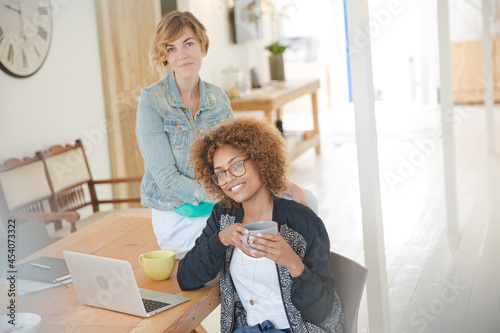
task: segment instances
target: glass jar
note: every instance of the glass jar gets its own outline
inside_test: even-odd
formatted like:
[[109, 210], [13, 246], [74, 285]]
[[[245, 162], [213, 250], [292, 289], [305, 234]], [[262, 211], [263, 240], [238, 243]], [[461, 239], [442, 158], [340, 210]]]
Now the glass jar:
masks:
[[224, 90], [229, 98], [234, 98], [243, 97], [249, 94], [250, 92], [249, 76], [243, 71], [239, 68], [231, 66], [223, 70], [224, 82]]

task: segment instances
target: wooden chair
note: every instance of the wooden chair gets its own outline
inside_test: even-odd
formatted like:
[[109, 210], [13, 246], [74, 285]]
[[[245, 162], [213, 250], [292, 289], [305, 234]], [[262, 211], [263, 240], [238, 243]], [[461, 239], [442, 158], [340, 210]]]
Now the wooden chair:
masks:
[[10, 251], [15, 250], [15, 258], [17, 262], [37, 251], [51, 244], [52, 242], [47, 229], [43, 220], [35, 220], [16, 225], [15, 235], [16, 245], [14, 249], [12, 246], [12, 238], [9, 246], [8, 234], [5, 230], [0, 232], [0, 267], [9, 267], [9, 257]]
[[335, 288], [342, 302], [345, 320], [344, 323], [344, 333], [357, 333], [357, 325], [359, 308], [368, 272], [367, 268], [361, 265], [355, 261], [334, 252], [330, 252], [330, 268], [335, 279]]
[[48, 181], [45, 167], [40, 155], [37, 153], [34, 158], [24, 158], [22, 161], [14, 158], [8, 160], [2, 165], [0, 165], [0, 216], [5, 226], [5, 230], [9, 230], [8, 221], [12, 219], [16, 221], [16, 225], [35, 220], [42, 220], [46, 223], [54, 223], [56, 228], [60, 228], [61, 220], [66, 220], [73, 225], [79, 218], [79, 213], [72, 211], [60, 212]]
[[31, 221], [18, 226], [16, 236], [16, 258], [18, 261], [51, 244], [52, 242], [46, 227], [43, 221]]
[[[105, 200], [100, 200], [97, 195], [95, 185], [104, 184], [116, 184], [123, 183], [128, 184], [141, 181], [141, 177], [100, 180], [93, 180], [83, 146], [81, 140], [76, 140], [75, 145], [67, 145], [64, 147], [57, 145], [50, 148], [50, 149], [40, 153], [47, 169], [49, 182], [53, 189], [56, 202], [60, 210], [64, 212], [78, 210], [87, 206], [91, 206], [94, 213], [99, 211], [99, 204], [140, 203], [140, 197], [132, 198], [120, 198]], [[77, 229], [72, 224], [72, 232]]]

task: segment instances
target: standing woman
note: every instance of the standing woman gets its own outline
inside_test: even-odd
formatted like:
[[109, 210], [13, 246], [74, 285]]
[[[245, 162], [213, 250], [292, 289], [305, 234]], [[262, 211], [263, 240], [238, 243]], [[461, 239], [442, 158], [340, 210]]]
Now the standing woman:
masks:
[[[229, 99], [222, 89], [200, 79], [199, 73], [203, 58], [208, 53], [209, 41], [204, 25], [190, 12], [173, 11], [166, 15], [159, 23], [153, 36], [149, 55], [151, 67], [167, 77], [141, 91], [137, 113], [136, 134], [140, 151], [144, 159], [145, 172], [141, 184], [141, 204], [152, 208], [152, 224], [160, 248], [175, 251], [177, 259], [181, 259], [192, 246], [205, 225], [213, 206], [210, 202], [205, 191], [194, 178], [193, 164], [190, 160], [189, 150], [192, 143], [217, 126], [221, 121], [234, 118]], [[309, 204], [304, 191], [296, 184], [289, 182], [285, 193], [302, 203]]]
[[167, 77], [141, 91], [137, 114], [136, 133], [139, 147], [145, 163], [145, 172], [141, 185], [141, 204], [152, 208], [152, 218], [153, 228], [160, 247], [174, 251], [178, 260], [192, 247], [195, 239], [204, 226], [213, 206], [208, 200], [206, 192], [194, 179], [193, 167], [189, 155], [189, 149], [192, 142], [222, 121], [234, 117], [228, 97], [220, 88], [200, 79], [199, 73], [203, 58], [207, 53], [209, 41], [205, 28], [201, 22], [189, 12], [173, 11], [164, 17], [158, 25], [153, 37], [149, 55], [151, 66]]

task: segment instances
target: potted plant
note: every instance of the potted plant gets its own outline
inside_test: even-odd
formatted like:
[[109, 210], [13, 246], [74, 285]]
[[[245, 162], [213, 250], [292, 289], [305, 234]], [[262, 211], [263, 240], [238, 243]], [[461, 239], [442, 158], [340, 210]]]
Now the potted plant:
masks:
[[276, 42], [266, 47], [267, 50], [271, 52], [269, 59], [270, 72], [271, 80], [276, 80], [281, 81], [285, 80], [283, 54], [287, 47], [283, 45], [279, 44], [279, 42]]

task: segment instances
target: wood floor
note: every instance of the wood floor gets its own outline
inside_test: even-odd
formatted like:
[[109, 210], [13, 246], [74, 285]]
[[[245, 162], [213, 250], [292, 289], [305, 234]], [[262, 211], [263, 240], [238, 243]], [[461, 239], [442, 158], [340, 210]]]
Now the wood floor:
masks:
[[[446, 226], [442, 148], [440, 138], [441, 115], [438, 109], [418, 106], [394, 107], [381, 103], [376, 105], [381, 192], [390, 308], [391, 332], [500, 332], [500, 154], [487, 154], [485, 110], [481, 107], [455, 106], [456, 179], [460, 233], [448, 233]], [[326, 111], [321, 113], [322, 153], [316, 157], [312, 149], [293, 162], [291, 179], [314, 192], [320, 201], [319, 214], [327, 226], [331, 241], [332, 250], [363, 263], [364, 259], [354, 126], [354, 111], [348, 108], [340, 111]], [[359, 332], [368, 332], [368, 313], [366, 299], [364, 295], [359, 316]], [[286, 127], [299, 127], [311, 121], [304, 116], [292, 114], [284, 119]], [[496, 105], [496, 130], [500, 131], [500, 107]], [[500, 151], [500, 139], [496, 139], [497, 151]]]

